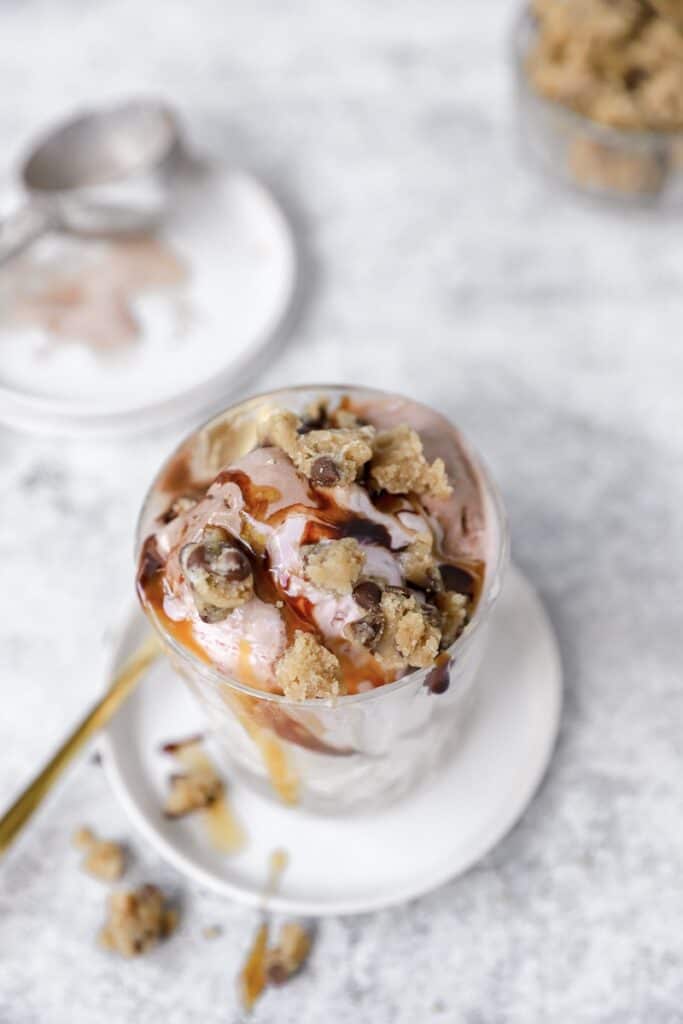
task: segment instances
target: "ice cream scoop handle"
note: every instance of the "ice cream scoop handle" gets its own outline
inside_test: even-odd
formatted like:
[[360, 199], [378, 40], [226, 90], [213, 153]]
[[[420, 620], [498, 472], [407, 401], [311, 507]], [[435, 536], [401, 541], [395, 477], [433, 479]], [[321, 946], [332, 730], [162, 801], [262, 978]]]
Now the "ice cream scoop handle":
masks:
[[36, 204], [29, 201], [0, 221], [0, 265], [18, 254], [26, 247], [53, 227], [55, 223], [54, 218], [45, 210]]
[[69, 764], [96, 732], [108, 722], [130, 694], [143, 674], [161, 651], [157, 636], [150, 636], [118, 672], [106, 693], [81, 721], [45, 766], [19, 796], [0, 820], [0, 855], [6, 850]]

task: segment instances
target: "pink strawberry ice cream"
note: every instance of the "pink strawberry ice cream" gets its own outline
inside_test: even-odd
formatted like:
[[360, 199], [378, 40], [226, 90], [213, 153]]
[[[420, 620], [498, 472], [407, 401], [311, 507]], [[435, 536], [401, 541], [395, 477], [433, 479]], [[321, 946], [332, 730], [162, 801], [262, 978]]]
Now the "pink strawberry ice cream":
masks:
[[141, 600], [177, 640], [224, 675], [257, 689], [284, 694], [292, 699], [331, 698], [391, 683], [411, 670], [429, 666], [456, 640], [474, 611], [489, 554], [487, 524], [480, 480], [454, 428], [436, 413], [406, 399], [377, 398], [356, 403], [345, 401], [334, 411], [321, 402], [302, 416], [276, 409], [262, 423], [256, 447], [224, 464], [208, 483], [182, 479], [167, 509], [153, 521], [142, 551], [138, 578]]

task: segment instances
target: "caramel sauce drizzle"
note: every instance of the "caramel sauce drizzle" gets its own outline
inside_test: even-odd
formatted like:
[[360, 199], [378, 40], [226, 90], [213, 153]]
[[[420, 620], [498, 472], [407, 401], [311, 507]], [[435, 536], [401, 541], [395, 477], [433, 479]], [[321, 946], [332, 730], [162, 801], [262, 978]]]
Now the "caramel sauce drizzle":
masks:
[[299, 778], [290, 761], [288, 754], [269, 729], [263, 728], [260, 723], [263, 719], [261, 709], [270, 702], [260, 700], [238, 692], [226, 687], [224, 697], [259, 751], [270, 781], [275, 791], [284, 803], [291, 806], [298, 803], [300, 784]]
[[164, 564], [158, 553], [154, 536], [152, 534], [143, 544], [136, 583], [138, 595], [144, 607], [149, 608], [162, 626], [180, 645], [189, 650], [200, 660], [206, 664], [211, 664], [211, 660], [202, 646], [197, 643], [190, 620], [173, 620], [164, 611], [164, 585], [163, 570]]
[[279, 500], [281, 496], [280, 491], [273, 487], [255, 484], [247, 474], [240, 470], [229, 469], [220, 472], [216, 477], [213, 485], [220, 486], [226, 483], [235, 483], [242, 493], [245, 505], [252, 517], [267, 523], [267, 513], [270, 506]]

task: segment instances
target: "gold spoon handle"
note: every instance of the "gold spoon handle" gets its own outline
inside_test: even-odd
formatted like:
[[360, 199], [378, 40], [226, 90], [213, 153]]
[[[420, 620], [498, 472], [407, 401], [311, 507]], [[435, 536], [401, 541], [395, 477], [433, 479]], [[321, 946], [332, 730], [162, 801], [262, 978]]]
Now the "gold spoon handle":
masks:
[[161, 651], [160, 643], [156, 635], [151, 635], [124, 665], [102, 698], [79, 723], [46, 765], [18, 797], [0, 820], [0, 854], [6, 850], [70, 762], [94, 734], [108, 722], [132, 691], [142, 675]]

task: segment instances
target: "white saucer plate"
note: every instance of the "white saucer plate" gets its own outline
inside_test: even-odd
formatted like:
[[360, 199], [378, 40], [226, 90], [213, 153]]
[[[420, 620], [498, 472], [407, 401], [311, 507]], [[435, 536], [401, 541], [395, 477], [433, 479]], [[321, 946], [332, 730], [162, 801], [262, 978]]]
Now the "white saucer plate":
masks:
[[[518, 569], [511, 569], [490, 629], [490, 642], [478, 680], [479, 696], [461, 743], [448, 762], [402, 800], [377, 813], [327, 818], [277, 805], [237, 782], [230, 788], [231, 804], [250, 838], [244, 851], [230, 857], [212, 850], [199, 822], [188, 819], [168, 821], [161, 814], [166, 780], [173, 766], [160, 751], [161, 743], [202, 730], [202, 713], [166, 661], [157, 663], [109, 727], [101, 745], [112, 786], [134, 824], [166, 860], [191, 879], [242, 904], [260, 905], [271, 851], [283, 846], [291, 857], [278, 892], [268, 903], [277, 912], [320, 916], [366, 912], [407, 901], [437, 887], [473, 866], [511, 829], [529, 803], [549, 762], [559, 725], [563, 674], [554, 633], [538, 596]], [[131, 653], [146, 631], [144, 618], [137, 608], [129, 617], [114, 657], [112, 672]]]
[[[74, 435], [98, 433], [132, 433], [178, 421], [226, 402], [282, 341], [279, 330], [295, 293], [297, 270], [296, 244], [288, 219], [269, 189], [248, 173], [232, 171], [216, 161], [199, 180], [186, 183], [157, 236], [146, 241], [152, 247], [140, 272], [159, 271], [157, 260], [171, 261], [184, 279], [173, 284], [152, 283], [129, 296], [123, 306], [136, 324], [136, 338], [105, 349], [70, 334], [111, 317], [121, 303], [119, 278], [133, 257], [116, 247], [124, 243], [51, 235], [35, 244], [22, 258], [36, 282], [30, 305], [52, 310], [50, 303], [74, 301], [80, 319], [72, 322], [68, 338], [56, 336], [43, 324], [17, 322], [10, 312], [19, 286], [17, 275], [27, 277], [23, 263], [12, 260], [0, 269], [0, 421], [28, 431]], [[90, 283], [94, 267], [99, 268], [96, 289]]]

